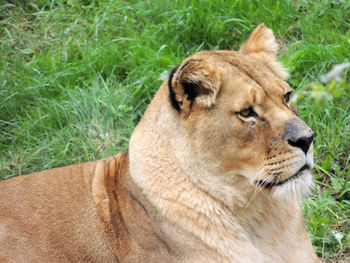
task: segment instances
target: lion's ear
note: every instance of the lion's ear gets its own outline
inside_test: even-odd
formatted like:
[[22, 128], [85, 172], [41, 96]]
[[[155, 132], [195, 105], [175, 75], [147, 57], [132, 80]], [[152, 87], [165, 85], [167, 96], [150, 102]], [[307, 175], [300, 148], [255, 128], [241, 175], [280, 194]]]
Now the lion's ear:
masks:
[[188, 113], [193, 105], [195, 104], [201, 107], [210, 108], [215, 104], [216, 98], [221, 85], [220, 73], [209, 64], [201, 60], [197, 60], [191, 59], [174, 69], [170, 75], [168, 81], [170, 101], [175, 109], [180, 112], [183, 111]]
[[282, 79], [286, 79], [290, 76], [287, 71], [276, 59], [277, 54], [278, 50], [278, 45], [272, 30], [268, 28], [262, 23], [255, 29], [251, 33], [241, 47], [240, 52], [247, 54], [253, 54], [267, 64], [274, 73]]
[[246, 40], [243, 44], [240, 50], [240, 52], [245, 53], [264, 53], [269, 56], [273, 59], [275, 59], [278, 51], [278, 45], [272, 30], [268, 28], [262, 23], [262, 24], [258, 25], [258, 27], [252, 31]]

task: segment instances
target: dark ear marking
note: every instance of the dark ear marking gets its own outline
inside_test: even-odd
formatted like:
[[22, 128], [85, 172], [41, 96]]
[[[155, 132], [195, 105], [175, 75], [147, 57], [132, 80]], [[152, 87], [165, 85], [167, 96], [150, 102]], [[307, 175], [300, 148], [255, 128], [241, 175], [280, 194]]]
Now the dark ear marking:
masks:
[[219, 72], [208, 63], [201, 60], [192, 59], [188, 60], [171, 71], [168, 79], [169, 99], [172, 106], [177, 112], [184, 112], [189, 114], [194, 103], [201, 107], [208, 108], [214, 105], [216, 97], [221, 85], [221, 80]]
[[[171, 104], [179, 113], [181, 111], [180, 107], [182, 104], [182, 102], [178, 102], [176, 99], [176, 95], [173, 87], [172, 84], [174, 76], [174, 75], [177, 71], [175, 82], [176, 87], [178, 84], [178, 79], [181, 72], [189, 63], [196, 61], [201, 61], [192, 59], [190, 60], [189, 60], [185, 63], [179, 68], [180, 65], [179, 65], [172, 69], [168, 79], [169, 97]], [[184, 91], [185, 93], [192, 92], [190, 88], [191, 83], [190, 85], [187, 85], [187, 89], [184, 85]], [[192, 104], [195, 97], [191, 97], [191, 106]], [[190, 96], [195, 95], [193, 94], [188, 96], [190, 97]], [[183, 81], [181, 84], [183, 84], [185, 83]], [[198, 94], [200, 93], [196, 93], [196, 97]]]
[[193, 103], [196, 97], [201, 94], [204, 95], [208, 95], [212, 93], [212, 91], [203, 87], [202, 84], [202, 82], [196, 82], [183, 80], [182, 79], [181, 84], [184, 88], [184, 92], [186, 93], [188, 97], [187, 97], [191, 102], [190, 106], [192, 106]]
[[179, 104], [176, 99], [175, 97], [175, 93], [171, 83], [175, 73], [177, 70], [179, 66], [179, 65], [172, 69], [172, 70], [170, 74], [168, 79], [169, 97], [170, 102], [173, 107], [179, 112], [180, 112], [180, 108]]

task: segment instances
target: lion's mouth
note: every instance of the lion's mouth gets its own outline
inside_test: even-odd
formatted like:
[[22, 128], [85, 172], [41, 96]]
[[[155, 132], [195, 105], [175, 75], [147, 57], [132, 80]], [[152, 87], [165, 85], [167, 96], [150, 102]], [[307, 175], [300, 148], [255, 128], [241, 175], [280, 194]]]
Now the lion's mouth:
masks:
[[310, 166], [307, 164], [306, 164], [298, 170], [295, 174], [283, 181], [268, 182], [263, 180], [259, 180], [255, 182], [260, 185], [262, 187], [266, 189], [270, 189], [275, 186], [279, 186], [284, 184], [289, 181], [298, 177], [302, 174], [304, 170], [310, 169]]

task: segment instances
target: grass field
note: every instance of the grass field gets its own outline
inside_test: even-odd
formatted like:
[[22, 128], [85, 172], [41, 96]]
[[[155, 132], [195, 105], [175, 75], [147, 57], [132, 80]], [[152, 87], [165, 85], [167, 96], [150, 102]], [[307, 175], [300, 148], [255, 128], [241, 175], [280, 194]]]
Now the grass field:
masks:
[[[0, 0], [0, 179], [49, 168], [106, 157], [126, 149], [131, 133], [152, 97], [169, 71], [186, 57], [197, 51], [205, 49], [237, 49], [250, 31], [261, 22], [273, 29], [281, 45], [280, 59], [291, 72], [290, 84], [297, 89], [302, 89], [305, 84], [316, 80], [335, 65], [350, 60], [350, 1], [309, 1], [305, 0], [291, 1], [234, 1], [212, 0], [169, 1], [151, 0], [142, 1], [90, 0], [43, 0], [21, 1]], [[299, 103], [299, 115], [316, 131], [315, 146], [315, 175], [317, 183], [312, 195], [303, 202], [308, 230], [318, 254], [328, 262], [339, 262], [350, 259], [350, 94], [345, 93], [341, 98], [320, 104], [307, 97]], [[349, 72], [344, 77], [349, 80]]]

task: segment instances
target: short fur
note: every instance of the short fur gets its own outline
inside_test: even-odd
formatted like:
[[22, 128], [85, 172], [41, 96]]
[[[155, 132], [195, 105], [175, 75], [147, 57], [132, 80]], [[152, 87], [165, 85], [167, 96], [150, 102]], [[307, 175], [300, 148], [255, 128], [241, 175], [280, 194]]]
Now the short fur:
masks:
[[318, 262], [305, 228], [305, 224], [298, 200], [308, 192], [312, 184], [311, 169], [313, 165], [312, 132], [308, 126], [293, 113], [285, 95], [292, 90], [285, 81], [287, 74], [276, 60], [277, 46], [273, 33], [262, 24], [251, 33], [239, 52], [229, 51], [202, 51], [183, 61], [170, 75], [160, 88], [134, 131], [130, 141], [129, 151], [103, 160], [63, 167], [9, 179], [0, 183], [0, 262], [239, 262], [253, 263], [266, 262]]

